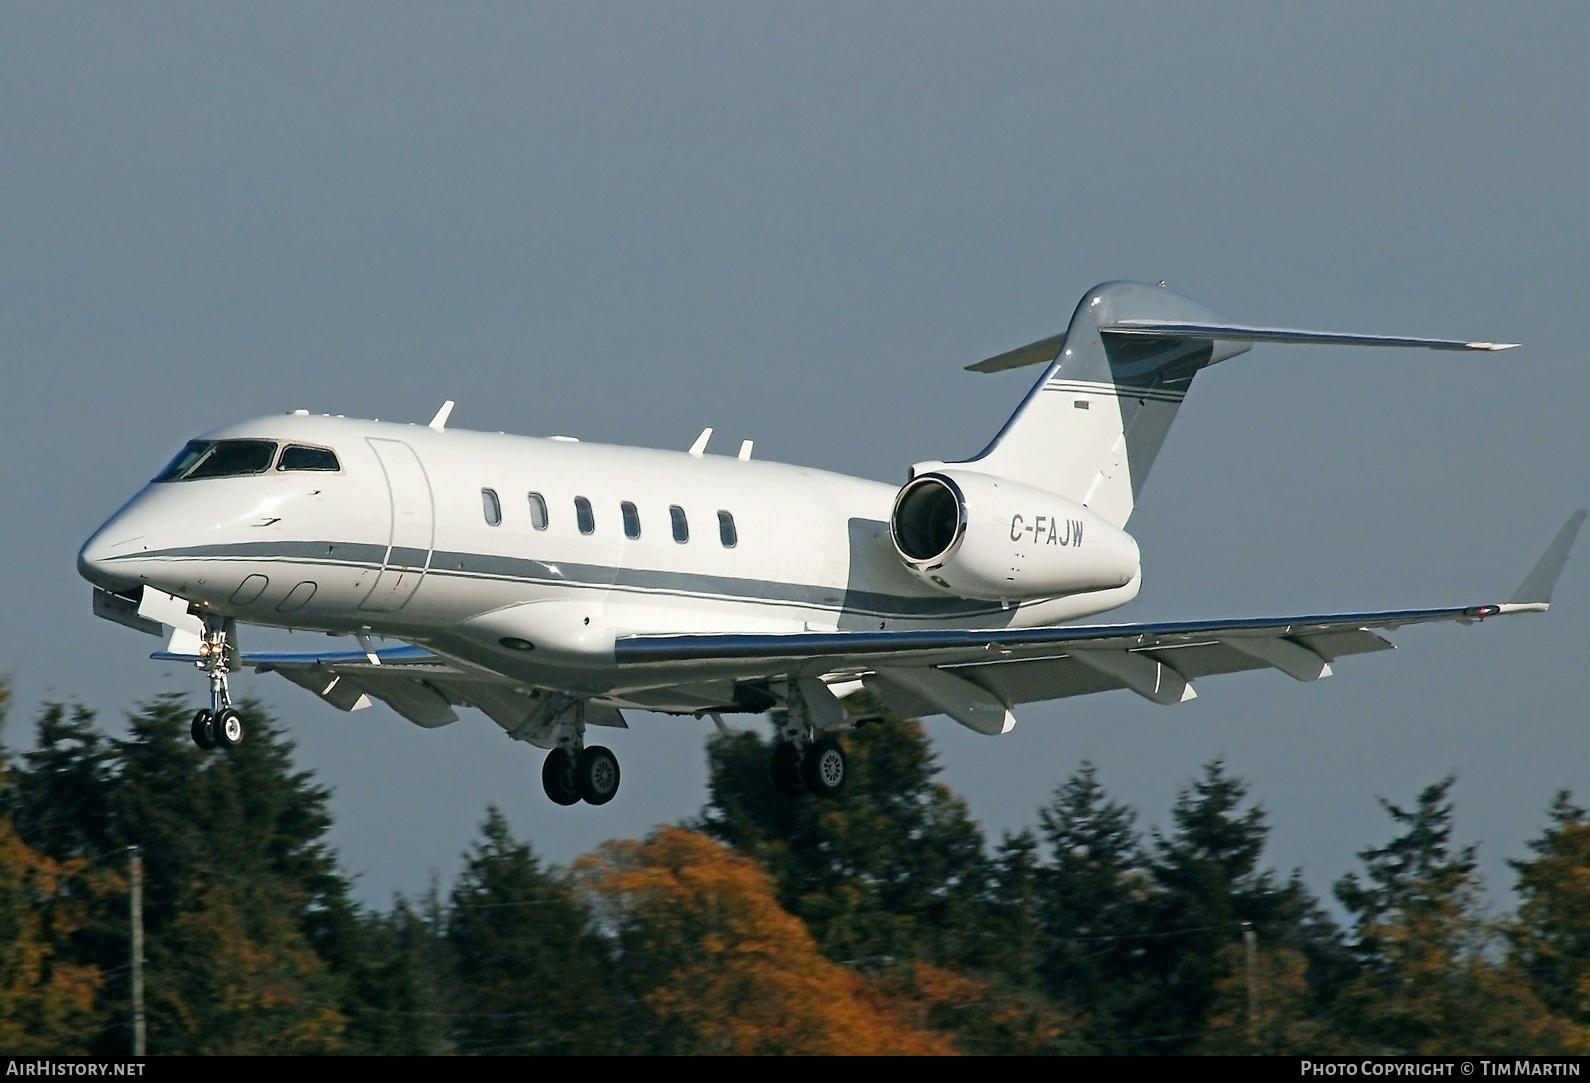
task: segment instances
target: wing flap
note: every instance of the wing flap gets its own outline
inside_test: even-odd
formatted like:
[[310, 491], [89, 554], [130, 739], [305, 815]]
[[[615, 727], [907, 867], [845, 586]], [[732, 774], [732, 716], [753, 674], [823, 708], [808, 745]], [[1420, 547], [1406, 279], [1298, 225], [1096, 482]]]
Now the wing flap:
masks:
[[400, 675], [380, 675], [370, 672], [344, 676], [341, 680], [359, 688], [373, 698], [380, 700], [410, 722], [423, 728], [438, 728], [456, 721], [458, 717], [447, 697], [424, 680]]

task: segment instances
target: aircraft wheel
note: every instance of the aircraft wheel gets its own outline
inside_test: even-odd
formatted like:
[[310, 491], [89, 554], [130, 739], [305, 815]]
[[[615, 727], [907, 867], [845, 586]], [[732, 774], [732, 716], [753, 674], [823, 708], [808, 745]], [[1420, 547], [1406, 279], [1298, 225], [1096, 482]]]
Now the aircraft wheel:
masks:
[[214, 725], [211, 711], [207, 709], [201, 709], [194, 715], [191, 726], [191, 736], [195, 745], [201, 749], [208, 750], [215, 748], [216, 742]]
[[620, 784], [620, 769], [615, 755], [608, 749], [602, 746], [589, 746], [580, 753], [576, 771], [579, 794], [590, 805], [602, 805], [613, 799]]
[[221, 748], [234, 748], [242, 743], [245, 733], [243, 719], [239, 712], [231, 708], [225, 708], [215, 717], [213, 725], [215, 743]]
[[806, 791], [806, 784], [802, 774], [802, 759], [800, 750], [790, 742], [780, 741], [775, 746], [770, 759], [770, 775], [775, 792], [787, 797], [798, 797]]
[[548, 754], [543, 765], [542, 775], [543, 787], [549, 799], [560, 806], [568, 806], [580, 801], [580, 796], [575, 777], [575, 759], [563, 748], [554, 748]]
[[824, 797], [836, 796], [843, 788], [847, 776], [848, 764], [844, 751], [837, 741], [830, 737], [823, 737], [812, 743], [806, 751], [803, 764], [806, 783], [816, 795]]

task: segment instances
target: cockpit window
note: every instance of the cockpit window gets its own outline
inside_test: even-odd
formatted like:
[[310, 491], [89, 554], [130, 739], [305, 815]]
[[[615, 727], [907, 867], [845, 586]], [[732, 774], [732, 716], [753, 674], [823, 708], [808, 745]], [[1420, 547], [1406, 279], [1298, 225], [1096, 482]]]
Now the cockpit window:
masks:
[[177, 455], [153, 480], [157, 482], [174, 481], [186, 474], [213, 446], [213, 441], [194, 440], [187, 443]]
[[336, 472], [341, 468], [335, 452], [328, 449], [293, 445], [289, 445], [282, 452], [276, 468], [279, 471], [321, 471]]
[[214, 441], [191, 441], [154, 481], [180, 481], [259, 474], [268, 471], [275, 457], [277, 445], [273, 441], [241, 439]]

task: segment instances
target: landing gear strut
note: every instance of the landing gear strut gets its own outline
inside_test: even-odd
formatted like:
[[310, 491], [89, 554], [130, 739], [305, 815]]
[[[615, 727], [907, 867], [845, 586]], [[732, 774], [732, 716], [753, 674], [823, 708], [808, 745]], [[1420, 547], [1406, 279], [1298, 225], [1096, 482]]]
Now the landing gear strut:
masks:
[[795, 700], [782, 719], [770, 762], [770, 777], [775, 791], [786, 797], [797, 797], [809, 792], [821, 797], [832, 797], [841, 792], [848, 776], [848, 761], [841, 745], [832, 736], [819, 736], [805, 716], [804, 705]]
[[548, 754], [542, 768], [543, 787], [548, 797], [557, 805], [568, 806], [583, 800], [590, 805], [602, 805], [612, 800], [618, 790], [621, 774], [616, 756], [605, 746], [584, 746], [585, 708], [583, 702], [574, 704], [572, 710], [558, 720], [556, 734], [557, 745]]
[[191, 738], [199, 748], [207, 750], [217, 747], [232, 748], [240, 745], [246, 733], [242, 715], [233, 708], [229, 685], [229, 672], [235, 645], [229, 641], [235, 626], [230, 622], [207, 616], [198, 650], [199, 658], [196, 664], [209, 678], [212, 707], [196, 712], [191, 725]]

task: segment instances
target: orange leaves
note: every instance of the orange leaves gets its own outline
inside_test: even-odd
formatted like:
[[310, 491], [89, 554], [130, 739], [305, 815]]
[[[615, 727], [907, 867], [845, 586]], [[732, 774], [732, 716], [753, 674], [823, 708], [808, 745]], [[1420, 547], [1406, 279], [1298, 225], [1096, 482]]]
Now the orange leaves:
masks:
[[575, 873], [603, 919], [617, 932], [628, 971], [645, 977], [641, 998], [663, 1027], [677, 1034], [672, 1051], [729, 1054], [942, 1054], [954, 1051], [947, 1038], [910, 1021], [896, 999], [861, 975], [822, 957], [805, 925], [777, 904], [771, 879], [757, 863], [699, 834], [677, 828], [662, 828], [645, 841], [611, 842], [580, 862]]
[[187, 980], [180, 983], [164, 980], [171, 965], [151, 975], [151, 1001], [158, 1014], [183, 1022], [188, 1038], [199, 1052], [233, 1055], [336, 1052], [346, 1021], [330, 994], [325, 963], [307, 943], [280, 906], [262, 905], [263, 899], [240, 899], [232, 887], [215, 885], [202, 890], [194, 908], [179, 915], [169, 928], [170, 961], [179, 964]]
[[57, 948], [83, 921], [84, 902], [72, 899], [63, 889], [82, 871], [83, 862], [57, 862], [29, 847], [17, 834], [8, 818], [0, 818], [0, 1048], [19, 1053], [84, 1053], [89, 1020], [104, 977], [97, 967], [67, 962], [59, 957]]

